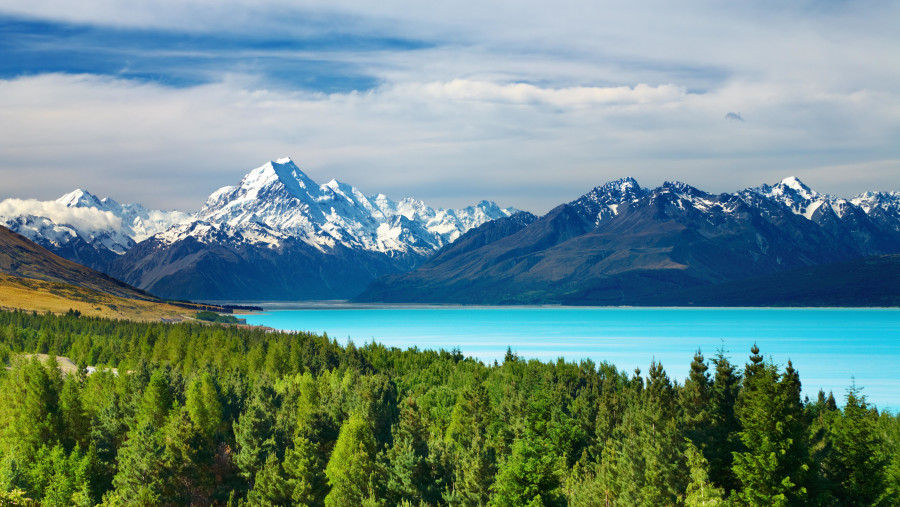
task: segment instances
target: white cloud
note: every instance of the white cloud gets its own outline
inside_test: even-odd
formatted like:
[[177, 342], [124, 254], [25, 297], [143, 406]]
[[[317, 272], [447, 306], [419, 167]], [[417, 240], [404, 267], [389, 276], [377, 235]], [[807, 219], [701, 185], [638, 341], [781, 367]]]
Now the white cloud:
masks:
[[414, 93], [423, 94], [436, 100], [497, 102], [501, 103], [547, 105], [558, 107], [575, 108], [606, 104], [638, 104], [676, 102], [682, 100], [686, 94], [684, 89], [671, 85], [651, 86], [644, 84], [639, 84], [633, 87], [575, 87], [556, 89], [539, 87], [531, 84], [523, 83], [508, 84], [473, 80], [455, 79], [448, 82], [435, 82], [424, 84], [411, 84], [398, 87], [398, 93]]
[[0, 202], [0, 220], [5, 221], [12, 220], [17, 217], [24, 216], [46, 217], [58, 225], [69, 225], [77, 230], [86, 231], [93, 234], [99, 231], [120, 230], [122, 221], [112, 213], [94, 208], [78, 207], [71, 208], [54, 201], [40, 201], [33, 199], [6, 199]]
[[[213, 189], [237, 182], [243, 173], [267, 160], [290, 154], [315, 179], [339, 178], [369, 193], [384, 192], [395, 198], [412, 195], [439, 206], [457, 207], [485, 197], [539, 213], [610, 179], [632, 174], [645, 186], [676, 178], [713, 191], [733, 190], [799, 173], [816, 189], [844, 196], [871, 188], [898, 188], [897, 171], [864, 169], [838, 185], [840, 167], [895, 167], [900, 155], [900, 45], [894, 25], [900, 6], [897, 2], [865, 2], [841, 7], [794, 3], [772, 8], [756, 3], [586, 2], [304, 2], [302, 11], [291, 1], [253, 2], [247, 0], [119, 3], [112, 0], [0, 2], [0, 10], [47, 18], [124, 27], [150, 27], [222, 34], [271, 31], [283, 38], [340, 33], [422, 39], [435, 47], [407, 50], [245, 53], [248, 63], [273, 58], [322, 58], [352, 66], [382, 84], [371, 90], [329, 95], [298, 92], [263, 81], [259, 75], [221, 74], [212, 84], [178, 89], [99, 76], [48, 74], [0, 81], [0, 169], [5, 195], [51, 197], [78, 187], [159, 208], [197, 209]], [[740, 111], [748, 122], [723, 122], [727, 111]]]
[[[711, 190], [736, 190], [804, 169], [863, 160], [896, 160], [900, 107], [896, 96], [864, 92], [800, 97], [771, 85], [735, 84], [704, 94], [689, 93], [673, 85], [557, 88], [461, 79], [444, 82], [388, 84], [368, 92], [325, 95], [246, 88], [240, 79], [182, 90], [94, 76], [45, 75], [0, 81], [0, 109], [7, 120], [0, 124], [0, 171], [10, 195], [51, 197], [80, 186], [128, 202], [163, 208], [196, 209], [215, 188], [237, 182], [243, 173], [267, 160], [290, 154], [313, 177], [324, 182], [334, 176], [369, 193], [384, 192], [396, 199], [410, 194], [439, 206], [461, 206], [483, 197], [541, 212], [610, 179], [632, 174], [646, 186], [677, 178]], [[722, 111], [736, 104], [755, 119], [736, 130], [722, 127]], [[870, 179], [858, 174], [857, 188], [818, 188], [841, 194], [886, 186], [883, 172]]]

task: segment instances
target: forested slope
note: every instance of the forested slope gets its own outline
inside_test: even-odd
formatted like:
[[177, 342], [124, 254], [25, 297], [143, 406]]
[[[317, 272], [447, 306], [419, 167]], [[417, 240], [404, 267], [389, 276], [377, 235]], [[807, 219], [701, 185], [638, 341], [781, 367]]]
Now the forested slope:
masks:
[[[782, 370], [754, 350], [744, 366], [735, 365], [719, 354], [708, 360], [698, 353], [684, 386], [673, 383], [660, 364], [651, 364], [646, 372], [625, 373], [608, 364], [527, 361], [510, 352], [502, 364], [485, 365], [452, 351], [403, 351], [374, 344], [341, 346], [325, 337], [193, 324], [152, 324], [16, 312], [0, 314], [0, 359], [11, 366], [0, 370], [0, 504], [34, 500], [49, 505], [247, 504], [252, 505], [706, 505], [897, 505], [900, 476], [900, 419], [869, 406], [856, 388], [847, 393], [843, 410], [829, 394], [812, 401], [800, 399], [800, 374], [789, 365]], [[62, 376], [57, 369], [17, 358], [22, 352], [41, 352], [70, 357], [78, 364], [118, 367], [119, 376], [106, 372]]]

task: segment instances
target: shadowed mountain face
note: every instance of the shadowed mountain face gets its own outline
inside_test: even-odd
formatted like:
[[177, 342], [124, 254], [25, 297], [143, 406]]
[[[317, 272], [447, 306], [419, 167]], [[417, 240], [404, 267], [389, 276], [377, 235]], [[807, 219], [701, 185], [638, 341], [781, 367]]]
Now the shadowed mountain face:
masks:
[[19, 277], [69, 284], [125, 298], [152, 301], [159, 301], [156, 297], [108, 276], [81, 265], [62, 258], [7, 228], [0, 226], [0, 272]]
[[172, 243], [164, 243], [154, 238], [138, 244], [113, 264], [112, 272], [140, 285], [155, 294], [182, 299], [280, 300], [345, 299], [359, 293], [371, 280], [385, 273], [395, 273], [410, 269], [418, 257], [389, 256], [383, 253], [357, 250], [338, 245], [324, 252], [302, 241], [288, 238], [272, 249], [246, 242], [242, 236], [232, 237], [222, 234], [216, 241], [204, 241], [191, 235]]
[[[652, 191], [640, 188], [633, 179], [622, 180], [598, 187], [578, 200], [556, 208], [540, 219], [501, 228], [510, 218], [498, 220], [469, 232], [421, 267], [409, 273], [377, 279], [357, 300], [364, 301], [403, 302], [621, 304], [668, 304], [666, 295], [789, 270], [846, 261], [864, 256], [900, 252], [899, 215], [892, 207], [897, 195], [880, 193], [881, 202], [868, 207], [814, 193], [793, 177], [773, 187], [765, 186], [733, 194], [712, 195], [680, 183], [668, 183]], [[492, 241], [470, 241], [474, 237], [490, 237]]]

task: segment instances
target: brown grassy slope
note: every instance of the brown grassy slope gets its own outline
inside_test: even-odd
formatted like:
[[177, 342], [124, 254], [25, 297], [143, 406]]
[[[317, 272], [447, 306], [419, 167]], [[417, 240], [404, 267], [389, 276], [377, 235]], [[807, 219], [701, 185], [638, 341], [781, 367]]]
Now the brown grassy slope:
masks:
[[0, 273], [0, 309], [17, 309], [40, 312], [65, 313], [70, 309], [80, 311], [83, 315], [143, 321], [157, 321], [162, 319], [183, 320], [183, 316], [188, 310], [159, 302], [124, 298], [108, 294], [95, 290], [63, 283], [23, 278]]
[[106, 275], [60, 257], [5, 227], [0, 226], [0, 272], [18, 277], [68, 284], [124, 298], [160, 302], [161, 299]]

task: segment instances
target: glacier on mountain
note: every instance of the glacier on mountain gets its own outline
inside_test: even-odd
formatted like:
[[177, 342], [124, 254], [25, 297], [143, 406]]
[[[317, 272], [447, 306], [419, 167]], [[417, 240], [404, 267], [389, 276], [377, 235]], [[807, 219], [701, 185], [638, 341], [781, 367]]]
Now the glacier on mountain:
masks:
[[[425, 256], [453, 241], [467, 231], [488, 221], [516, 213], [515, 208], [501, 208], [488, 200], [462, 209], [435, 209], [418, 200], [406, 198], [396, 202], [381, 194], [367, 196], [355, 187], [333, 180], [320, 185], [308, 177], [290, 158], [282, 158], [250, 171], [237, 186], [224, 187], [212, 193], [204, 206], [190, 220], [217, 226], [222, 233], [234, 239], [239, 232], [243, 240], [275, 246], [286, 236], [295, 237], [320, 250], [333, 248], [339, 244], [347, 248], [386, 253], [411, 253]], [[171, 244], [191, 236], [202, 242], [208, 236], [206, 228], [193, 229], [182, 226], [156, 235], [160, 241]]]

